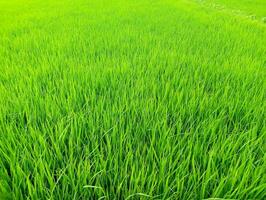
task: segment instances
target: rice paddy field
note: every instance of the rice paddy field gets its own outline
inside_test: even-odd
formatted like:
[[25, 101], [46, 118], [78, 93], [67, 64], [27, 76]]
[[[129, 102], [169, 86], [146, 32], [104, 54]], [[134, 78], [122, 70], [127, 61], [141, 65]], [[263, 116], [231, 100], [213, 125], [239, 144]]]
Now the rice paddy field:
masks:
[[266, 199], [266, 17], [266, 0], [69, 0], [0, 0], [0, 199], [48, 199], [52, 200], [79, 199], [137, 200], [156, 199], [174, 200], [213, 199]]

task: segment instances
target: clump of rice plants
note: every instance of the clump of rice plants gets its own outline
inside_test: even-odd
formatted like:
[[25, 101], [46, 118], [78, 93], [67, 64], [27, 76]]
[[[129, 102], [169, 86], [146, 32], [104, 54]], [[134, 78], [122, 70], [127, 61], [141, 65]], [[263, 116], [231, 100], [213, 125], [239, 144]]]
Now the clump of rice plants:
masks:
[[248, 1], [219, 1], [161, 0], [151, 1], [123, 0], [81, 0], [73, 1], [67, 0], [51, 1], [3, 0], [0, 4], [0, 199], [117, 199], [266, 199], [266, 193], [266, 78], [266, 27], [262, 20], [254, 20], [213, 7], [211, 3], [227, 8], [253, 14], [261, 19], [265, 14], [266, 3], [262, 0], [257, 0], [253, 5]]

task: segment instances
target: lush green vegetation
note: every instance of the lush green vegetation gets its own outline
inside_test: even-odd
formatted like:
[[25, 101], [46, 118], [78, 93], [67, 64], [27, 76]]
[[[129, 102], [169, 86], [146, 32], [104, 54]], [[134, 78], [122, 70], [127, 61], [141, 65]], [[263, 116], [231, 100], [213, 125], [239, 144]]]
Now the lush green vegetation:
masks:
[[253, 8], [249, 11], [262, 18], [266, 8], [266, 1], [257, 0], [258, 4], [254, 4], [250, 1], [212, 1], [227, 8], [221, 9], [207, 1], [171, 0], [111, 0], [46, 1], [32, 0], [0, 0], [0, 189], [0, 199], [184, 199], [224, 198], [243, 199], [266, 199], [266, 193], [266, 68], [266, 24], [261, 20], [229, 13], [228, 9]]
[[231, 11], [239, 13], [248, 15], [258, 19], [259, 20], [264, 17], [266, 16], [266, 10], [265, 6], [266, 4], [265, 0], [197, 0], [205, 3], [217, 5], [219, 7], [225, 9], [230, 9]]

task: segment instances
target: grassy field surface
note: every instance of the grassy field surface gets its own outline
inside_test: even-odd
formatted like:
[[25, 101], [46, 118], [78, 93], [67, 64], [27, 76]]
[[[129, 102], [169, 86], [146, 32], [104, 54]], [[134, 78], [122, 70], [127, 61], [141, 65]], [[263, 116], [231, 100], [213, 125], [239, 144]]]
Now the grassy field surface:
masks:
[[204, 2], [206, 3], [219, 5], [220, 7], [234, 10], [235, 12], [237, 11], [243, 14], [250, 15], [251, 15], [259, 19], [265, 17], [266, 17], [266, 1], [264, 0], [198, 0], [196, 1]]
[[[0, 0], [0, 199], [107, 199], [111, 200], [152, 199], [208, 199], [212, 198], [235, 199], [266, 199], [266, 24], [261, 19], [265, 16], [266, 4], [264, 0], [246, 1], [151, 0], [63, 0], [56, 1], [24, 0]], [[235, 9], [247, 14], [233, 14]], [[247, 17], [253, 13], [257, 18]]]

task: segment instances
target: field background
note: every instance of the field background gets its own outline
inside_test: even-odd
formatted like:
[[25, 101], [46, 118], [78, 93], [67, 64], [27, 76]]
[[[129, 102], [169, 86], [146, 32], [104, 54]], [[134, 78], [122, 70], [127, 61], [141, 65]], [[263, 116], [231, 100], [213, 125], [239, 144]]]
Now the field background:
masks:
[[244, 199], [266, 199], [266, 193], [266, 36], [266, 1], [262, 0], [212, 0], [124, 0], [76, 0], [43, 1], [37, 0], [0, 0], [0, 199], [205, 199], [211, 198]]
[[265, 1], [263, 0], [199, 0], [197, 1], [205, 2], [211, 4], [215, 4], [220, 6], [220, 7], [229, 9], [240, 12], [240, 13], [248, 15], [251, 15], [258, 18], [264, 17], [266, 16]]

